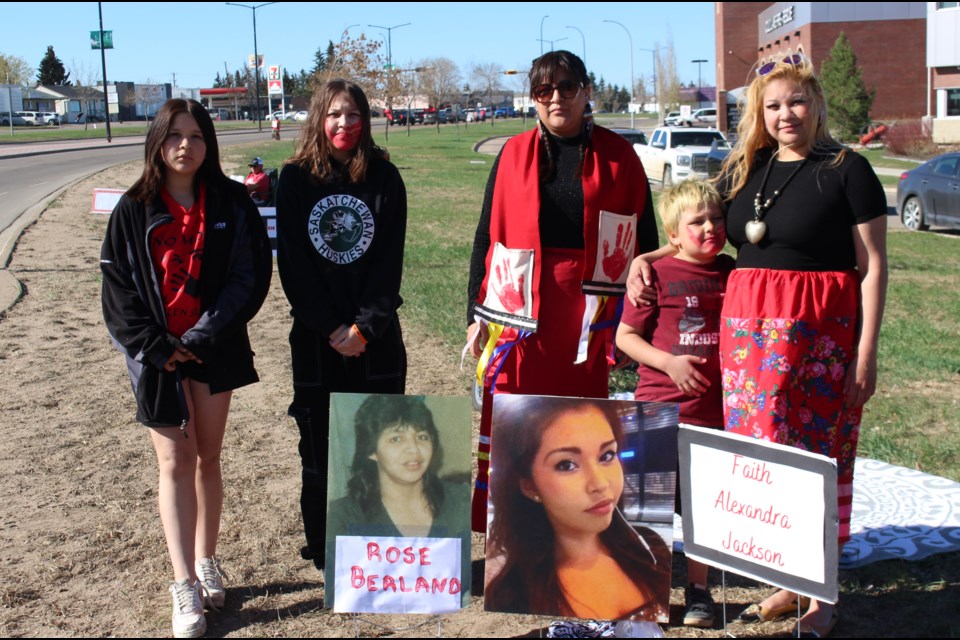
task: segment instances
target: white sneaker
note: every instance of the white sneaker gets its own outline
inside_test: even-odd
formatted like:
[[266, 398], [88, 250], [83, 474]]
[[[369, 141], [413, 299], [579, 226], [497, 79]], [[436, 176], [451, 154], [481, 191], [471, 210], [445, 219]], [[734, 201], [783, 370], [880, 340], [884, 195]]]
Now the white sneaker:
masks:
[[201, 558], [195, 562], [195, 570], [203, 590], [203, 597], [205, 605], [216, 611], [223, 607], [226, 595], [223, 580], [226, 576], [220, 565], [219, 559], [215, 556], [207, 558]]
[[170, 590], [173, 596], [173, 611], [172, 622], [173, 634], [175, 638], [195, 638], [202, 637], [206, 631], [206, 625], [201, 594], [202, 587], [199, 581], [192, 583], [186, 578], [172, 584]]

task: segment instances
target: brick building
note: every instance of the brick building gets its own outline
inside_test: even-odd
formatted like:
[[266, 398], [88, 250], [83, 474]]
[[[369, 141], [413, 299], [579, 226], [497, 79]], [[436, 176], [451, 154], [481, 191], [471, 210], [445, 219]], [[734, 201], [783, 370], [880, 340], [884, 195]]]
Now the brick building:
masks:
[[932, 129], [933, 141], [940, 143], [960, 143], [960, 45], [960, 2], [928, 2], [927, 29], [927, 63], [930, 68], [930, 83], [933, 90], [933, 105], [929, 112], [933, 117]]
[[877, 91], [870, 117], [879, 120], [922, 117], [928, 113], [930, 90], [927, 65], [928, 5], [957, 3], [898, 2], [875, 3], [851, 2], [782, 2], [772, 3], [716, 2], [715, 13], [718, 107], [720, 128], [727, 129], [735, 128], [736, 118], [735, 109], [730, 109], [739, 88], [748, 83], [756, 60], [780, 52], [802, 50], [819, 68], [841, 32], [845, 33], [857, 56], [866, 87]]

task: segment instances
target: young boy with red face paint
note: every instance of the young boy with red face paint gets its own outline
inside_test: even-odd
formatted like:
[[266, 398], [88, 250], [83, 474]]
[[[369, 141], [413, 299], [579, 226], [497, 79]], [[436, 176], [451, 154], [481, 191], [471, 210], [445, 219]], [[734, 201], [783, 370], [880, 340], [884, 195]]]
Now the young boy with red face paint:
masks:
[[[642, 401], [678, 402], [680, 423], [722, 430], [724, 425], [719, 347], [720, 315], [727, 279], [736, 262], [728, 255], [718, 255], [727, 241], [720, 195], [712, 186], [702, 181], [687, 180], [661, 195], [657, 206], [664, 230], [677, 253], [673, 256], [656, 261], [652, 266], [657, 302], [649, 306], [625, 304], [616, 339], [618, 348], [641, 365], [635, 399]], [[707, 566], [689, 559], [684, 625], [710, 628], [714, 619], [712, 598], [707, 587]]]

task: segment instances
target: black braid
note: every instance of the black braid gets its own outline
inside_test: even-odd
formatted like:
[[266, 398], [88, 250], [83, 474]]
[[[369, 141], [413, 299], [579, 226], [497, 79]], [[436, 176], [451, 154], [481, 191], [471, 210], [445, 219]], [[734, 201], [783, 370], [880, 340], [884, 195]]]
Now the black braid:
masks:
[[542, 121], [538, 122], [539, 129], [539, 135], [540, 141], [543, 146], [546, 155], [547, 161], [545, 165], [541, 164], [540, 169], [540, 183], [548, 183], [553, 180], [556, 172], [556, 161], [554, 157], [554, 151], [550, 135]]

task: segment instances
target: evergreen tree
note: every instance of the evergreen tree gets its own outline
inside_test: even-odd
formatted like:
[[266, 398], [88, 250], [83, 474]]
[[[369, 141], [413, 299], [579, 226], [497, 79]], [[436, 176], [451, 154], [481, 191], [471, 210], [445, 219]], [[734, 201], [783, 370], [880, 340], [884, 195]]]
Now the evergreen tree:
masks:
[[860, 69], [857, 64], [857, 58], [847, 37], [841, 32], [833, 47], [821, 65], [820, 78], [824, 91], [829, 115], [833, 123], [840, 131], [841, 138], [848, 139], [855, 138], [870, 121], [869, 114], [877, 91], [867, 89], [863, 81]]
[[60, 59], [56, 56], [53, 46], [48, 46], [45, 54], [38, 68], [37, 80], [39, 85], [52, 86], [69, 86], [72, 84], [69, 78], [70, 74], [66, 70], [64, 65]]
[[326, 54], [326, 62], [327, 66], [332, 66], [336, 65], [337, 61], [337, 55], [334, 43], [330, 40], [327, 47]]

